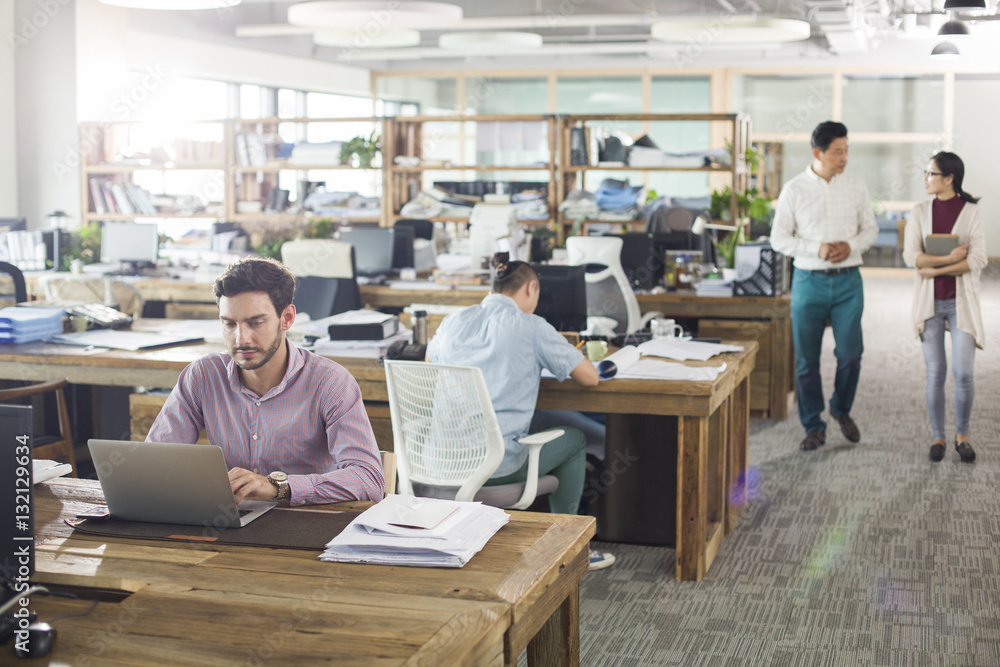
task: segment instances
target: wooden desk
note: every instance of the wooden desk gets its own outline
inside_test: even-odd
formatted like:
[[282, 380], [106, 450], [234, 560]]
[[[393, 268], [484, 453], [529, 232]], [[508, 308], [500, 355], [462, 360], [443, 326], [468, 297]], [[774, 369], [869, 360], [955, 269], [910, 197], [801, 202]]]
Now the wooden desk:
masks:
[[[643, 531], [635, 532], [629, 527], [622, 533], [601, 536], [612, 539], [674, 545], [677, 550], [676, 574], [679, 579], [702, 580], [725, 536], [735, 527], [744, 506], [749, 414], [749, 377], [754, 367], [757, 344], [749, 340], [743, 352], [724, 355], [705, 363], [715, 365], [724, 360], [728, 367], [713, 383], [643, 380], [614, 380], [590, 389], [549, 379], [542, 380], [537, 407], [541, 409], [585, 410], [608, 413], [607, 445], [615, 481], [605, 489], [613, 500], [608, 525], [621, 527], [629, 517], [637, 517]], [[191, 345], [138, 353], [112, 350], [98, 355], [81, 355], [78, 350], [40, 344], [0, 348], [0, 378], [38, 381], [67, 377], [74, 383], [173, 387], [181, 370], [194, 359], [221, 348], [216, 344]], [[379, 362], [371, 359], [337, 359], [357, 379], [381, 449], [392, 449], [384, 371]], [[637, 475], [653, 475], [652, 481], [628, 482]], [[668, 539], [648, 538], [649, 529], [656, 529]], [[644, 496], [649, 488], [669, 495]], [[618, 466], [615, 458], [623, 456], [626, 462]]]
[[[588, 569], [588, 542], [594, 532], [593, 518], [512, 512], [510, 522], [462, 569], [405, 568], [320, 562], [314, 551], [79, 536], [61, 520], [104, 500], [95, 480], [61, 479], [35, 486], [36, 574], [32, 580], [41, 584], [82, 587], [84, 596], [103, 590], [105, 598], [89, 616], [55, 621], [59, 634], [47, 664], [264, 664], [272, 657], [282, 664], [433, 665], [516, 665], [519, 652], [528, 647], [530, 665], [579, 664], [579, 581]], [[36, 595], [30, 599], [41, 620], [88, 609], [90, 603]], [[311, 506], [307, 511], [321, 511], [366, 505]]]
[[681, 291], [658, 294], [641, 294], [637, 296], [642, 312], [660, 311], [668, 318], [688, 318], [698, 320], [697, 335], [734, 340], [755, 340], [759, 346], [755, 369], [750, 380], [750, 408], [755, 412], [774, 419], [784, 420], [788, 416], [790, 392], [794, 392], [794, 352], [791, 329], [790, 298], [788, 294], [775, 297], [700, 297], [695, 294]]

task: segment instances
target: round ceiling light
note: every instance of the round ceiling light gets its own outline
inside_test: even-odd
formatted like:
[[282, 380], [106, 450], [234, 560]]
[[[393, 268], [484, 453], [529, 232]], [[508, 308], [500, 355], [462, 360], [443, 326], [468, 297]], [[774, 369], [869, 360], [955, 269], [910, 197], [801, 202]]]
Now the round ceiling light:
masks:
[[960, 52], [956, 46], [949, 42], [941, 42], [932, 49], [931, 57], [937, 60], [948, 60], [957, 58], [960, 56]]
[[224, 9], [239, 5], [242, 0], [100, 0], [101, 3], [114, 6], [136, 9], [165, 10], [191, 10]]
[[969, 28], [963, 21], [951, 20], [942, 24], [937, 34], [938, 36], [957, 37], [964, 37], [969, 36]]
[[704, 44], [745, 44], [799, 41], [810, 38], [810, 26], [808, 22], [792, 19], [770, 18], [756, 18], [749, 16], [722, 15], [724, 16], [707, 16], [700, 19], [665, 20], [654, 23], [651, 29], [651, 37], [664, 42], [687, 43], [693, 38]]
[[439, 39], [439, 47], [443, 49], [467, 51], [487, 51], [491, 52], [500, 51], [520, 51], [540, 48], [543, 43], [542, 36], [535, 33], [508, 31], [477, 31], [473, 32], [448, 33], [442, 34]]
[[445, 3], [392, 0], [318, 0], [311, 2], [301, 2], [289, 7], [287, 16], [288, 22], [293, 25], [319, 29], [361, 29], [367, 32], [373, 32], [379, 29], [439, 29], [456, 24], [463, 19], [462, 7]]
[[409, 29], [387, 29], [369, 31], [360, 29], [350, 30], [328, 30], [318, 31], [313, 34], [313, 41], [315, 45], [337, 47], [378, 48], [399, 48], [416, 46], [420, 44], [420, 31]]

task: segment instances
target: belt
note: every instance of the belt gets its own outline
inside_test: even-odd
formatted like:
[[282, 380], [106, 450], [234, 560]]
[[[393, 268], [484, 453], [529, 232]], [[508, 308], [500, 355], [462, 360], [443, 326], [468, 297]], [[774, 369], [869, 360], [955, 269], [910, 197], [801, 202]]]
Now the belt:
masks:
[[858, 266], [849, 267], [830, 269], [812, 270], [795, 268], [797, 270], [801, 270], [810, 273], [828, 275], [839, 275], [844, 274], [858, 270]]

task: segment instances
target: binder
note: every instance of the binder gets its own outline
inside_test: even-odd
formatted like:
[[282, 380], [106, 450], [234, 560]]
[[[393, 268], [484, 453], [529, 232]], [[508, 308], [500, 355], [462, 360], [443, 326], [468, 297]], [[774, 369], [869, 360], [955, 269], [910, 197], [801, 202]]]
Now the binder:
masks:
[[370, 310], [355, 310], [339, 314], [328, 318], [328, 333], [331, 340], [382, 340], [399, 332], [399, 317]]

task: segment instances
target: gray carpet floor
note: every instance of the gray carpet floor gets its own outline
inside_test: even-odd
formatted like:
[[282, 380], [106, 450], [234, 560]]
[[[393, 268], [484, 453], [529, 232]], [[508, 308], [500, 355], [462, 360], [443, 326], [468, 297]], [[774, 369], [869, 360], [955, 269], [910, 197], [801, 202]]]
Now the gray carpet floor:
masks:
[[[833, 423], [824, 448], [813, 453], [800, 452], [797, 445], [804, 435], [795, 413], [785, 421], [751, 419], [749, 501], [739, 525], [725, 541], [703, 583], [674, 581], [675, 552], [670, 548], [594, 543], [616, 554], [618, 563], [607, 569], [586, 574], [581, 586], [581, 664], [586, 665], [833, 665], [1000, 665], [1000, 448], [997, 444], [1000, 397], [1000, 268], [993, 264], [984, 275], [981, 298], [988, 346], [976, 356], [976, 393], [970, 437], [979, 457], [975, 464], [963, 464], [951, 445], [943, 462], [929, 463], [930, 429], [924, 396], [925, 370], [920, 344], [909, 335], [912, 279], [895, 272], [866, 272], [865, 349], [860, 387], [852, 414], [862, 431], [862, 442], [852, 446]], [[822, 372], [828, 401], [834, 369], [832, 336], [827, 328]], [[954, 435], [952, 380], [948, 378], [948, 439]]]

